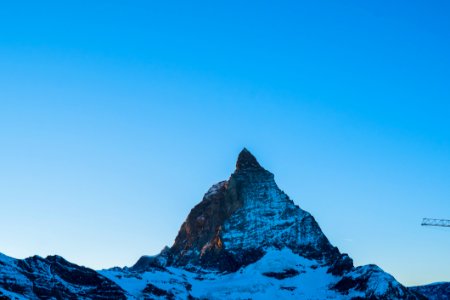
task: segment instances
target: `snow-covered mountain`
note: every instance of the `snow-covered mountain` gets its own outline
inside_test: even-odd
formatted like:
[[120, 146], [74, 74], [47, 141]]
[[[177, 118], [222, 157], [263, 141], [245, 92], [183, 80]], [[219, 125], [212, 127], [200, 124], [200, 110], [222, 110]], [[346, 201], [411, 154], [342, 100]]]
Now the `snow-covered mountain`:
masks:
[[435, 283], [422, 286], [411, 287], [410, 289], [421, 294], [425, 296], [430, 300], [450, 300], [450, 282], [438, 282], [440, 283]]
[[58, 256], [49, 256], [46, 258], [35, 256], [21, 260], [11, 258], [4, 255], [0, 254], [0, 300], [9, 299], [127, 299], [125, 291], [112, 281], [93, 270], [70, 263]]
[[144, 256], [131, 268], [115, 268], [96, 272], [92, 270], [74, 265], [57, 256], [44, 258], [34, 257], [23, 260], [17, 260], [0, 255], [0, 299], [135, 299], [358, 299], [427, 299], [420, 288], [408, 289], [374, 264], [354, 268], [352, 259], [331, 244], [311, 214], [298, 207], [275, 183], [273, 174], [263, 168], [249, 151], [245, 149], [239, 155], [234, 173], [226, 180], [212, 186], [204, 196], [201, 202], [193, 208], [182, 225], [172, 247], [167, 247], [157, 256]]

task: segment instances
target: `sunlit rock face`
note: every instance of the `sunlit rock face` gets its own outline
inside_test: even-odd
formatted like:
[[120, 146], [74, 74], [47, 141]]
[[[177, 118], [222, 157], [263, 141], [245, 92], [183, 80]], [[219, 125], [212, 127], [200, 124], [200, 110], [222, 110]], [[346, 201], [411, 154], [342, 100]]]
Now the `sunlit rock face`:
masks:
[[239, 155], [235, 170], [228, 180], [213, 185], [204, 196], [201, 202], [194, 207], [182, 225], [172, 247], [166, 247], [156, 256], [142, 256], [134, 266], [96, 271], [70, 263], [57, 255], [45, 258], [35, 257], [19, 260], [0, 255], [0, 299], [250, 299], [345, 299], [349, 300], [364, 299], [392, 300], [397, 299], [426, 299], [420, 292], [441, 300], [447, 290], [443, 285], [407, 289], [390, 275], [375, 265], [354, 267], [352, 259], [346, 254], [342, 254], [328, 240], [313, 217], [307, 212], [298, 207], [275, 183], [273, 174], [263, 168], [249, 151], [245, 149]]
[[151, 282], [151, 286], [142, 286], [141, 294], [150, 291], [170, 298], [191, 299], [331, 299], [424, 299], [420, 294], [409, 290], [396, 281], [393, 277], [374, 265], [354, 268], [352, 259], [346, 254], [341, 254], [337, 248], [332, 246], [313, 217], [294, 203], [275, 183], [273, 174], [263, 168], [249, 151], [245, 149], [239, 154], [235, 170], [228, 180], [213, 185], [204, 196], [201, 202], [194, 207], [181, 227], [172, 247], [165, 248], [159, 255], [142, 257], [132, 268], [121, 270], [107, 270], [102, 273], [123, 287], [138, 285], [145, 278], [145, 282]]
[[[332, 263], [341, 258], [339, 251], [331, 245], [312, 216], [293, 203], [286, 194], [279, 189], [274, 180], [274, 175], [260, 166], [256, 159], [248, 150], [244, 148], [239, 155], [236, 165], [236, 169], [229, 179], [212, 186], [198, 205], [193, 208], [180, 230], [171, 251], [170, 264], [195, 268], [196, 266], [223, 271], [235, 271], [241, 267], [257, 260], [270, 248], [282, 249], [286, 247], [308, 258], [322, 259], [326, 262]], [[351, 268], [351, 261], [346, 264]]]

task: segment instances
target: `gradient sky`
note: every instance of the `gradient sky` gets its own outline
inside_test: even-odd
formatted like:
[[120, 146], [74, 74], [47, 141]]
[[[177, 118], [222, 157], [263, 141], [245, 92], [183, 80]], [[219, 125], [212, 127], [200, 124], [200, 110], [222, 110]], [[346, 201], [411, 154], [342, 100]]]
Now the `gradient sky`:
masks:
[[313, 214], [332, 243], [351, 256], [357, 264], [376, 263], [407, 285], [450, 280], [450, 229], [420, 227], [421, 217], [450, 218], [450, 5], [448, 1], [298, 1], [245, 2], [96, 1], [10, 1], [2, 3], [0, 17], [0, 252], [19, 258], [35, 255], [59, 254], [71, 261], [94, 268], [131, 265], [143, 254], [157, 254], [165, 245], [171, 245], [180, 226], [190, 210], [213, 183], [226, 179], [233, 170], [237, 153], [245, 146], [274, 174], [278, 184], [296, 203]]

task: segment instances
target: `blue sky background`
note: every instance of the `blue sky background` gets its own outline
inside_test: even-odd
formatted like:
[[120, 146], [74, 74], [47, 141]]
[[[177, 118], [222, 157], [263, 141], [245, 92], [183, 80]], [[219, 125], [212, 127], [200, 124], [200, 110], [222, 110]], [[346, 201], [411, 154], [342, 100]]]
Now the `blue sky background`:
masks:
[[131, 265], [143, 254], [155, 254], [166, 245], [171, 245], [180, 226], [190, 210], [213, 183], [227, 178], [233, 170], [236, 157], [242, 147], [247, 146], [265, 167], [274, 173], [279, 186], [299, 205], [313, 214], [330, 240], [359, 264], [376, 263], [407, 285], [450, 280], [450, 230], [446, 228], [422, 228], [421, 217], [450, 218], [450, 5], [448, 1], [334, 1], [218, 2], [82, 1], [11, 1], [2, 5], [0, 11], [0, 217], [0, 251], [14, 257], [59, 254], [76, 263], [95, 268]]

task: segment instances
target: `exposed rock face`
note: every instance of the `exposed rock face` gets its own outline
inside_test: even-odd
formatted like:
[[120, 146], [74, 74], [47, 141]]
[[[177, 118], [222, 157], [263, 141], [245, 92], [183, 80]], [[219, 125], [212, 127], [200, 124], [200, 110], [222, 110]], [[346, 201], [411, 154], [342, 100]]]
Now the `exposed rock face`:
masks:
[[[197, 266], [204, 268], [222, 271], [234, 271], [257, 260], [264, 254], [266, 249], [273, 248], [279, 249], [286, 247], [305, 257], [324, 260], [327, 264], [342, 260], [338, 249], [331, 245], [317, 223], [311, 215], [294, 204], [285, 193], [281, 191], [275, 183], [273, 174], [261, 167], [257, 160], [248, 150], [244, 149], [239, 155], [236, 165], [236, 169], [229, 179], [213, 186], [205, 195], [202, 201], [193, 208], [180, 230], [170, 251], [170, 258], [167, 265], [172, 265], [193, 268]], [[346, 264], [340, 263], [341, 268], [352, 268], [351, 260], [346, 256]]]
[[435, 283], [427, 285], [422, 286], [410, 287], [409, 289], [425, 296], [429, 299], [432, 300], [450, 300], [450, 282], [438, 282], [440, 283]]
[[112, 281], [93, 270], [75, 265], [58, 256], [49, 256], [45, 259], [39, 256], [35, 256], [21, 260], [14, 259], [0, 254], [0, 295], [7, 299], [75, 299], [126, 299], [125, 291]]
[[[58, 256], [36, 257], [19, 260], [0, 255], [0, 300], [7, 299], [315, 299], [426, 299], [420, 292], [433, 299], [444, 299], [449, 286], [427, 286], [408, 289], [374, 264], [354, 268], [352, 259], [346, 254], [342, 254], [328, 240], [313, 217], [307, 212], [298, 207], [275, 183], [273, 174], [263, 168], [249, 151], [245, 149], [239, 154], [234, 173], [226, 180], [212, 186], [199, 204], [194, 207], [181, 227], [172, 247], [167, 247], [157, 256], [144, 256], [131, 268], [115, 268], [98, 272], [72, 264]], [[432, 298], [437, 295], [442, 298]]]
[[425, 299], [427, 298], [418, 293], [412, 292], [398, 282], [391, 276], [375, 265], [365, 265], [367, 266], [358, 267], [345, 274], [337, 283], [332, 286], [332, 289], [338, 290], [341, 293], [347, 295], [356, 292], [360, 292], [363, 294], [361, 298], [366, 299]]
[[[267, 250], [263, 257], [252, 264], [242, 267], [239, 271], [222, 273], [203, 271], [190, 272], [183, 268], [153, 268], [143, 272], [137, 272], [127, 269], [123, 270], [113, 269], [100, 272], [127, 290], [135, 290], [135, 298], [142, 298], [146, 296], [148, 291], [162, 295], [165, 290], [166, 299], [315, 299], [319, 300], [326, 299], [352, 300], [361, 299], [381, 299], [385, 300], [406, 299], [426, 299], [422, 296], [409, 290], [396, 281], [393, 277], [373, 265], [355, 268], [342, 275], [335, 276], [328, 272], [328, 267], [313, 259], [309, 259], [294, 253], [289, 248]], [[149, 289], [146, 285], [147, 281], [152, 284]]]
[[[298, 207], [275, 183], [273, 174], [263, 168], [247, 149], [243, 149], [238, 157], [235, 171], [228, 180], [220, 182], [212, 186], [199, 204], [194, 207], [181, 227], [172, 247], [164, 250], [159, 256], [141, 258], [131, 270], [142, 272], [158, 270], [162, 272], [170, 266], [199, 273], [210, 272], [236, 272], [267, 257], [268, 253], [289, 249], [290, 253], [315, 262], [312, 267], [313, 271], [306, 271], [287, 266], [281, 270], [262, 273], [263, 276], [281, 280], [291, 277], [300, 278], [325, 269], [327, 275], [319, 279], [330, 283], [324, 288], [331, 290], [327, 297], [333, 298], [332, 290], [344, 299], [358, 298], [363, 299], [422, 299], [422, 296], [410, 291], [399, 283], [391, 276], [375, 266], [369, 266], [354, 268], [352, 259], [346, 254], [341, 254], [337, 248], [332, 246], [313, 217], [307, 212]], [[288, 291], [293, 295], [299, 292], [296, 286], [279, 286], [281, 290]]]

